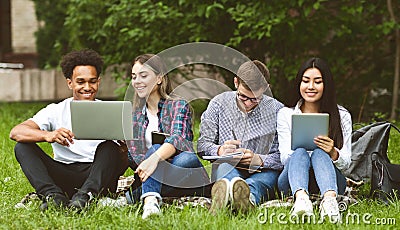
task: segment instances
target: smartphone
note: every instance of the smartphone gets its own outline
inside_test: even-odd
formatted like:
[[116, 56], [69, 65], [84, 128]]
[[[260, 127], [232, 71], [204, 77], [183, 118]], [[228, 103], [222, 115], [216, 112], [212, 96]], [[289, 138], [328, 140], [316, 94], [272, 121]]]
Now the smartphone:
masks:
[[156, 131], [153, 131], [152, 134], [152, 145], [157, 144], [163, 144], [165, 140], [165, 138], [170, 136], [169, 134]]

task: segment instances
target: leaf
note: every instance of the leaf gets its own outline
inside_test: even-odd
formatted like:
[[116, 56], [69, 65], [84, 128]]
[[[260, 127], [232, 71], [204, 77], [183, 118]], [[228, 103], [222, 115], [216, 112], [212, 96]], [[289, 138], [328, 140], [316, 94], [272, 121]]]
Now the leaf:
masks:
[[318, 1], [314, 3], [313, 6], [314, 9], [317, 10], [320, 8], [320, 1], [319, 3]]
[[210, 5], [206, 7], [205, 16], [207, 18], [209, 18], [211, 13], [213, 10], [218, 8], [219, 9], [224, 9], [224, 6], [218, 3], [214, 3], [213, 5]]

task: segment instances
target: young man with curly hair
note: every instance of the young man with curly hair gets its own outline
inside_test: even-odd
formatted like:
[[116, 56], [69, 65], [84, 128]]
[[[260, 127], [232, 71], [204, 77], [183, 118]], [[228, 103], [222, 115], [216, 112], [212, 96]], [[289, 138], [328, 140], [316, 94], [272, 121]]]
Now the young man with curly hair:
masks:
[[[74, 100], [83, 100], [94, 101], [99, 87], [103, 61], [98, 53], [89, 49], [71, 52], [62, 57], [61, 66], [67, 85], [72, 92], [72, 96], [56, 104], [51, 104], [41, 110], [31, 118], [15, 126], [10, 133], [10, 138], [16, 141], [15, 155], [25, 175], [43, 201], [40, 210], [46, 210], [50, 205], [56, 208], [69, 207], [80, 209], [88, 205], [91, 198], [106, 195], [116, 191], [119, 176], [123, 174], [127, 168], [127, 154], [120, 150], [119, 145], [112, 141], [90, 140], [76, 140], [71, 130], [70, 102]], [[43, 142], [51, 143], [53, 151], [54, 158], [49, 157], [36, 143]]]

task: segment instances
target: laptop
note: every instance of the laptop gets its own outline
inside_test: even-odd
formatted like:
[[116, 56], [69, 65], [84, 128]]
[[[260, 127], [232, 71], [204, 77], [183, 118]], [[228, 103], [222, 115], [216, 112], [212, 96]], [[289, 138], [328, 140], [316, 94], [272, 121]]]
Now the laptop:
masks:
[[75, 135], [75, 139], [90, 140], [133, 140], [132, 111], [132, 103], [129, 101], [73, 101], [70, 103], [71, 119], [72, 131]]
[[314, 137], [321, 135], [328, 136], [329, 130], [329, 114], [325, 113], [304, 113], [300, 114], [293, 114], [292, 117], [291, 143], [291, 149], [294, 150], [298, 148], [304, 148], [307, 150], [313, 150], [317, 147], [313, 141]]

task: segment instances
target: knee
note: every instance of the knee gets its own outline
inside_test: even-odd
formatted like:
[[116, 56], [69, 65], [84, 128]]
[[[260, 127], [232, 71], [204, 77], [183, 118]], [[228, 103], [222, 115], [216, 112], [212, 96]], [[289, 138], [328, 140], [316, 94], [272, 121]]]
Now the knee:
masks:
[[319, 148], [318, 148], [314, 150], [311, 156], [312, 161], [313, 160], [318, 159], [329, 160], [330, 158], [329, 154], [326, 153], [326, 152]]
[[182, 152], [176, 156], [175, 157], [173, 161], [173, 165], [184, 168], [189, 168], [187, 167], [194, 168], [201, 167], [202, 165], [197, 157], [194, 153], [188, 152]]
[[119, 151], [117, 144], [115, 142], [107, 140], [108, 141], [101, 142], [97, 147], [98, 152], [105, 153], [103, 154], [117, 152]]
[[110, 162], [122, 162], [125, 166], [125, 164], [128, 165], [128, 154], [121, 151], [118, 145], [118, 144], [113, 141], [107, 140], [108, 141], [101, 142], [97, 147], [95, 158], [105, 158], [109, 159]]
[[235, 167], [228, 163], [223, 163], [219, 165], [217, 169], [217, 171], [229, 171], [233, 169]]
[[309, 155], [307, 151], [303, 148], [299, 148], [295, 150], [290, 157], [289, 161], [288, 163], [300, 161], [304, 162], [305, 161], [309, 161], [310, 156]]
[[26, 154], [29, 154], [27, 150], [28, 148], [32, 148], [32, 145], [36, 145], [33, 143], [25, 143], [17, 142], [17, 143], [14, 148], [14, 150], [15, 156], [18, 161], [21, 159], [23, 159]]
[[217, 179], [221, 179], [222, 178], [234, 169], [234, 166], [230, 165], [232, 164], [227, 163], [223, 163], [219, 165], [218, 166], [215, 173], [217, 178]]

